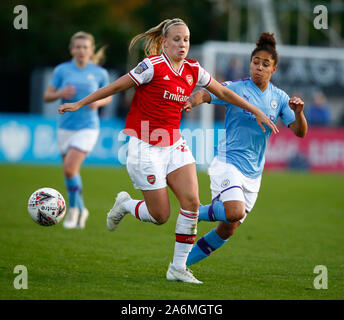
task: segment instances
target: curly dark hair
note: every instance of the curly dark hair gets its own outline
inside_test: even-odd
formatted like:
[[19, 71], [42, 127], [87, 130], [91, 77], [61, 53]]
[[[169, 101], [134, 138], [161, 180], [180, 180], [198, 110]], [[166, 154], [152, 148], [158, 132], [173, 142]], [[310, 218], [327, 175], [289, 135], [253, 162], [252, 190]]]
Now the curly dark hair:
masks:
[[273, 33], [271, 33], [263, 32], [256, 43], [256, 47], [251, 54], [251, 60], [256, 53], [260, 51], [266, 51], [271, 54], [273, 60], [274, 60], [276, 66], [278, 64], [279, 60], [278, 54], [276, 48], [276, 41]]

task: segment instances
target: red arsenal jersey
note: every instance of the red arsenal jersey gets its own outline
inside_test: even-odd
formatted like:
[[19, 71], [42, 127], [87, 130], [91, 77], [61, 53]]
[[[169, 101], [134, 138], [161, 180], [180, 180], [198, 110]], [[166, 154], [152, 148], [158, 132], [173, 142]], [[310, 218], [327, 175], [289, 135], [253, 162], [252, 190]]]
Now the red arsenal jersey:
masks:
[[128, 135], [134, 136], [152, 145], [167, 146], [171, 145], [178, 141], [181, 136], [179, 128], [181, 117], [181, 109], [191, 94], [195, 86], [207, 87], [211, 81], [211, 76], [201, 67], [197, 61], [189, 59], [184, 59], [183, 63], [178, 72], [174, 70], [167, 55], [163, 54], [150, 56], [146, 58], [128, 73], [136, 85], [135, 92], [131, 105], [130, 111], [127, 116], [126, 126], [123, 132]]

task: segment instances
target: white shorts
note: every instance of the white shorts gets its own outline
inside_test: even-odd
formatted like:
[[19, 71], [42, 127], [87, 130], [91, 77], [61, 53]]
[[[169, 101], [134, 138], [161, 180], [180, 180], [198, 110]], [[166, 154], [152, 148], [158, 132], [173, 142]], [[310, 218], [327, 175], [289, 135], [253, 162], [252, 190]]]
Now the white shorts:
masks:
[[68, 152], [69, 148], [74, 148], [83, 152], [88, 153], [92, 151], [97, 141], [99, 134], [99, 129], [88, 129], [74, 130], [58, 129], [57, 134], [59, 150], [62, 155], [64, 155]]
[[195, 160], [185, 141], [181, 138], [174, 144], [172, 146], [164, 147], [155, 146], [145, 142], [135, 137], [131, 136], [129, 142], [128, 148], [127, 167], [128, 172], [135, 188], [142, 190], [154, 190], [163, 188], [167, 186], [167, 175], [179, 168], [191, 163], [195, 162]]
[[261, 181], [261, 175], [257, 178], [250, 178], [241, 173], [234, 165], [220, 161], [215, 156], [208, 170], [211, 182], [210, 186], [212, 193], [212, 197], [213, 201], [223, 201], [221, 202], [236, 200], [241, 201], [245, 203], [245, 209], [246, 213], [244, 218], [239, 221], [242, 222], [245, 220], [246, 216], [252, 209], [257, 199]]

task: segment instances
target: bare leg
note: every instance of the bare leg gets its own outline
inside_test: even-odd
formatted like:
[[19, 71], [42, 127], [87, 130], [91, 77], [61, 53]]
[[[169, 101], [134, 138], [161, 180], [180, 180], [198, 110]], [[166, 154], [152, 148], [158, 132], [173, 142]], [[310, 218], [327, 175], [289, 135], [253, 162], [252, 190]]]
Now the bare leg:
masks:
[[77, 174], [79, 174], [81, 166], [87, 154], [86, 152], [83, 152], [74, 148], [70, 148], [67, 153], [67, 154], [63, 156], [63, 163], [65, 176], [68, 178], [71, 178]]
[[167, 188], [164, 188], [156, 190], [142, 190], [143, 197], [150, 215], [160, 224], [165, 223], [168, 219], [170, 215], [170, 204], [169, 199], [168, 192]]

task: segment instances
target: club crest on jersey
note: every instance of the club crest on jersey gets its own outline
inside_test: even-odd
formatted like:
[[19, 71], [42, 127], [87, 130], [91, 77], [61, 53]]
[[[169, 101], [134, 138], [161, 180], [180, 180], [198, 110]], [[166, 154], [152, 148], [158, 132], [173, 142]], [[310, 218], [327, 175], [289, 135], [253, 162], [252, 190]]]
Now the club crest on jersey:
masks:
[[155, 175], [148, 175], [147, 177], [147, 181], [151, 184], [153, 185], [155, 183], [156, 179]]
[[229, 179], [226, 179], [222, 181], [221, 186], [223, 188], [225, 188], [229, 186], [230, 184], [230, 183]]
[[140, 74], [144, 71], [148, 69], [148, 67], [145, 62], [141, 62], [136, 68], [134, 71], [136, 74]]
[[272, 100], [270, 104], [273, 109], [276, 109], [277, 107], [277, 101], [276, 100]]
[[92, 74], [88, 74], [87, 79], [91, 81], [95, 80], [95, 76]]
[[188, 74], [190, 75], [186, 75], [186, 79], [189, 85], [191, 86], [193, 82], [193, 78], [192, 75]]

